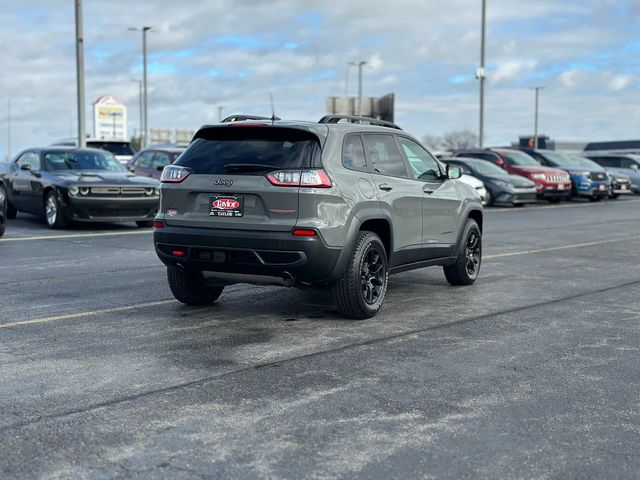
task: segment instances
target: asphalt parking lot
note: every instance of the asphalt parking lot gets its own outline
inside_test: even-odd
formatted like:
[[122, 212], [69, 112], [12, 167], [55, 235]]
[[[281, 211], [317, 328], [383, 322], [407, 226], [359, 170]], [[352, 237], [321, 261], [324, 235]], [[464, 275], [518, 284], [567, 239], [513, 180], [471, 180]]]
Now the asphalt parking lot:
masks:
[[0, 478], [331, 478], [638, 478], [640, 464], [640, 198], [485, 211], [484, 262], [478, 283], [468, 288], [450, 288], [438, 267], [393, 276], [385, 306], [376, 318], [365, 321], [340, 320], [327, 297], [293, 289], [236, 285], [228, 288], [214, 307], [188, 308], [174, 301], [166, 285], [165, 270], [153, 252], [151, 231], [125, 226], [84, 227], [63, 231], [48, 231], [38, 219], [22, 214], [11, 222], [0, 248]]

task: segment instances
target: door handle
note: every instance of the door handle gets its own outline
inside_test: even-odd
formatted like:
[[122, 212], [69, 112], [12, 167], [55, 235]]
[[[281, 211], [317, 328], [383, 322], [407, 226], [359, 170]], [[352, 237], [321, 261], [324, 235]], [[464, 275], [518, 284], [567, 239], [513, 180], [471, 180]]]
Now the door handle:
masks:
[[435, 190], [429, 187], [425, 186], [424, 188], [423, 186], [423, 192], [427, 194], [432, 194], [434, 191]]
[[394, 188], [393, 187], [387, 184], [380, 184], [379, 187], [381, 190], [386, 191], [390, 191]]

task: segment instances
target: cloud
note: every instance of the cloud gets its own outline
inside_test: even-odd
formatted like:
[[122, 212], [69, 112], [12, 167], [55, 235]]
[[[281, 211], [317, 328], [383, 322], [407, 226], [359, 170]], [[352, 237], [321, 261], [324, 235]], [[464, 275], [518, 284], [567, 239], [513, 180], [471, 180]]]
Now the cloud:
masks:
[[495, 84], [521, 77], [524, 72], [534, 70], [538, 65], [538, 61], [533, 59], [519, 60], [511, 60], [500, 63], [494, 72], [489, 72], [488, 75], [489, 82]]

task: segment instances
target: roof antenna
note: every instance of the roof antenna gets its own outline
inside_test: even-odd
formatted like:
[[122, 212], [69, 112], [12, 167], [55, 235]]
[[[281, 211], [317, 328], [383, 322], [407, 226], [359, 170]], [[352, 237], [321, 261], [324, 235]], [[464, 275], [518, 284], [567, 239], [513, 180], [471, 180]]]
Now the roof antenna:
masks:
[[271, 92], [269, 94], [271, 107], [272, 115], [271, 117], [272, 125], [274, 125], [277, 118], [275, 114], [275, 109], [273, 96]]

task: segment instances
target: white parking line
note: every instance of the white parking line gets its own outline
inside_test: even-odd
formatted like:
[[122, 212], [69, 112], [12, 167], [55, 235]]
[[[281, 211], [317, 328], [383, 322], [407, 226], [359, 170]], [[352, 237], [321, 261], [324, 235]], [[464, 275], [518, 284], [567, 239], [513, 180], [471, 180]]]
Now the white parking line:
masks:
[[599, 245], [640, 239], [640, 235], [634, 235], [636, 236], [621, 237], [599, 241], [589, 242], [551, 247], [521, 251], [512, 252], [483, 256], [483, 260], [500, 258], [546, 252], [586, 247]]
[[[551, 205], [541, 206], [526, 206], [522, 208], [504, 208], [496, 209], [498, 208], [484, 209], [485, 213], [500, 213], [525, 212], [535, 210], [560, 209], [561, 208], [581, 208], [601, 206], [612, 205], [606, 202], [594, 203], [588, 202], [590, 203], [572, 204]], [[618, 203], [622, 205], [640, 203], [640, 200], [626, 200]]]
[[119, 312], [143, 308], [172, 304], [176, 303], [176, 300], [164, 300], [118, 307], [89, 311], [81, 312], [70, 314], [55, 316], [13, 322], [4, 324], [0, 324], [0, 329], [9, 328], [18, 326], [47, 323], [62, 320], [73, 319], [77, 318], [95, 316], [103, 314]]
[[75, 234], [50, 235], [27, 237], [9, 237], [0, 239], [0, 243], [6, 242], [19, 241], [49, 240], [73, 238], [103, 237], [111, 236], [134, 235], [152, 233], [152, 229], [140, 229], [142, 230], [131, 231], [115, 232]]
[[[111, 308], [105, 309], [81, 312], [70, 314], [19, 321], [4, 324], [0, 324], [0, 329], [10, 328], [28, 325], [48, 323], [52, 322], [100, 315], [157, 306], [173, 304], [178, 302], [172, 299]], [[581, 248], [599, 245], [640, 239], [640, 235], [634, 235], [636, 236], [620, 237], [613, 239], [575, 244], [566, 245], [536, 249], [484, 256], [483, 260], [525, 255], [560, 250]]]

